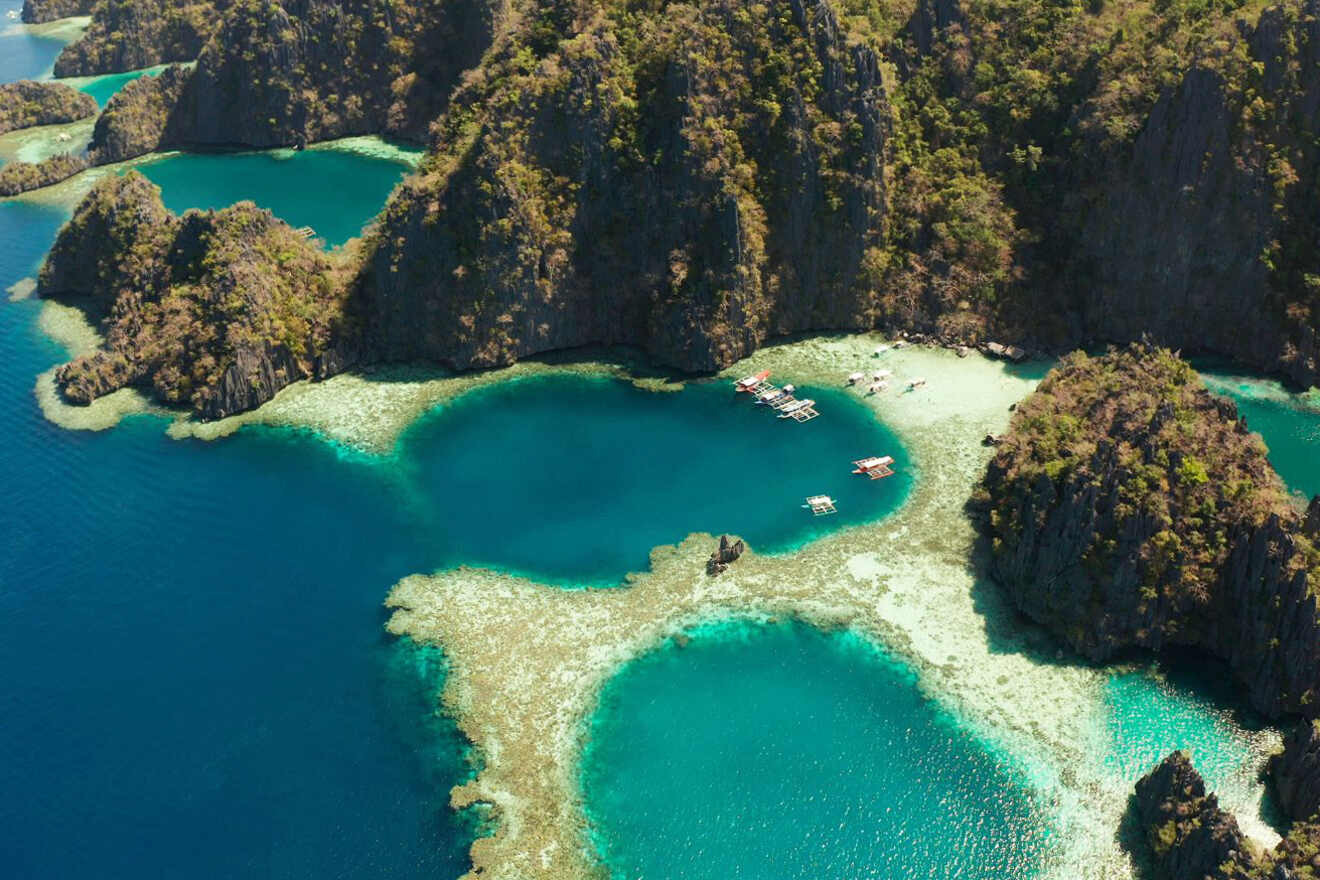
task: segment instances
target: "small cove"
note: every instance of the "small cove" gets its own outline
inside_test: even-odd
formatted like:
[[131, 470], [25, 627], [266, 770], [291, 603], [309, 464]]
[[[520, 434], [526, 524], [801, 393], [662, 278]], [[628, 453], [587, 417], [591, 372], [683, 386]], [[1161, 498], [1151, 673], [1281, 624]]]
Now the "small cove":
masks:
[[417, 155], [415, 150], [381, 148], [376, 156], [348, 148], [321, 147], [301, 151], [283, 150], [264, 152], [174, 154], [142, 164], [134, 168], [160, 187], [165, 206], [178, 214], [190, 209], [218, 209], [249, 199], [296, 227], [308, 226], [332, 248], [360, 235], [364, 226], [382, 207], [389, 193], [410, 168], [406, 159]]
[[165, 69], [165, 64], [144, 69], [90, 77], [83, 77], [55, 80], [74, 87], [95, 99], [99, 108], [104, 109], [114, 95], [130, 83], [144, 76], [155, 76]]

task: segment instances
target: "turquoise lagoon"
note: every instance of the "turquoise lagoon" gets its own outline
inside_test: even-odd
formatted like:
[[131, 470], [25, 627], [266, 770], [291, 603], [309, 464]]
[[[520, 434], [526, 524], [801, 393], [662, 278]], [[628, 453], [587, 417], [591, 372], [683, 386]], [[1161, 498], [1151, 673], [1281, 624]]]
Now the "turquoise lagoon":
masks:
[[[406, 162], [347, 149], [315, 148], [301, 151], [287, 150], [263, 152], [179, 154], [141, 164], [135, 169], [160, 186], [166, 207], [177, 213], [191, 208], [218, 209], [242, 200], [251, 200], [297, 227], [309, 226], [331, 247], [360, 235], [365, 224], [382, 208], [387, 195], [411, 167]], [[408, 155], [416, 151], [401, 151], [394, 155]]]
[[1208, 370], [1203, 374], [1211, 390], [1231, 396], [1237, 403], [1240, 416], [1245, 417], [1251, 430], [1261, 434], [1269, 449], [1269, 460], [1289, 487], [1309, 498], [1320, 493], [1320, 390], [1304, 394], [1289, 394], [1275, 381], [1243, 376], [1220, 370]]
[[99, 107], [104, 109], [112, 97], [126, 85], [144, 76], [154, 76], [164, 69], [164, 65], [145, 69], [72, 80], [56, 80], [67, 82], [95, 99]]
[[[882, 517], [903, 501], [913, 469], [893, 436], [840, 393], [814, 392], [825, 415], [806, 426], [779, 422], [717, 384], [662, 394], [606, 379], [543, 377], [472, 393], [418, 421], [389, 456], [366, 455], [294, 430], [249, 428], [218, 444], [167, 439], [161, 418], [138, 416], [105, 433], [64, 432], [43, 419], [32, 396], [33, 378], [66, 355], [36, 329], [39, 301], [0, 303], [0, 669], [0, 864], [18, 877], [455, 877], [464, 872], [475, 823], [448, 810], [448, 788], [471, 772], [463, 738], [435, 709], [443, 658], [383, 633], [385, 591], [403, 575], [466, 562], [496, 565], [564, 583], [611, 582], [646, 564], [647, 549], [697, 530], [740, 532], [762, 550], [788, 550], [825, 529]], [[953, 876], [1025, 877], [1057, 841], [1010, 757], [961, 730], [894, 659], [849, 635], [784, 624], [714, 626], [629, 664], [608, 687], [585, 768], [599, 843], [612, 864], [658, 876], [790, 877], [811, 874]], [[332, 246], [354, 236], [379, 208], [402, 165], [313, 149], [301, 154], [174, 157], [144, 166], [176, 211], [252, 198], [297, 225], [312, 225]], [[1208, 703], [1140, 683], [1107, 695], [1118, 723], [1107, 748], [1136, 765], [1191, 736], [1232, 764], [1235, 734]], [[13, 200], [0, 202], [0, 291], [32, 274], [66, 215], [54, 208]], [[850, 458], [880, 450], [898, 454], [902, 476], [873, 484], [847, 474]], [[815, 490], [840, 498], [840, 517], [815, 522], [796, 506]], [[49, 62], [36, 55], [17, 68], [3, 50], [4, 77], [39, 73]]]
[[916, 688], [915, 678], [902, 664], [847, 631], [825, 633], [802, 624], [731, 622], [696, 631], [686, 645], [673, 641], [627, 665], [604, 690], [583, 761], [583, 788], [598, 847], [615, 878], [806, 880], [824, 877], [873, 878], [934, 877], [1005, 880], [1034, 877], [1048, 843], [1048, 826], [1010, 760], [973, 739]]

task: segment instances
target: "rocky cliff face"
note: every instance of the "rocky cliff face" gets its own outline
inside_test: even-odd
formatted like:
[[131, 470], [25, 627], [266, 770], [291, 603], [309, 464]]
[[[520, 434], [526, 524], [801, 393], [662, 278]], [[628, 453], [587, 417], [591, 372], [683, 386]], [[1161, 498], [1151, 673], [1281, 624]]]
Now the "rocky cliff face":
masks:
[[139, 175], [132, 173], [100, 182], [60, 234], [39, 276], [38, 293], [81, 303], [98, 320], [106, 339], [104, 349], [60, 367], [55, 378], [67, 399], [80, 404], [127, 385], [150, 387], [164, 402], [189, 407], [203, 418], [217, 418], [259, 405], [292, 381], [324, 374], [340, 357], [334, 348], [342, 306], [342, 284], [329, 257], [282, 222], [247, 202], [216, 212], [190, 212], [180, 218], [165, 211], [156, 188]]
[[186, 56], [198, 59], [195, 69], [168, 78], [140, 79], [124, 92], [120, 107], [111, 106], [93, 138], [92, 149], [106, 161], [118, 161], [155, 149], [197, 146], [282, 147], [360, 134], [389, 134], [419, 141], [425, 140], [427, 127], [443, 110], [461, 73], [476, 64], [492, 40], [500, 4], [494, 0], [428, 0], [414, 4], [389, 3], [384, 0], [287, 0], [282, 4], [240, 0], [212, 12], [208, 25], [217, 37]]
[[1253, 845], [1241, 831], [1235, 819], [1219, 807], [1215, 796], [1206, 792], [1204, 783], [1185, 752], [1174, 752], [1137, 783], [1135, 806], [1148, 842], [1164, 875], [1177, 880], [1245, 880], [1251, 875], [1247, 866], [1255, 867], [1256, 857]]
[[1291, 506], [1257, 439], [1237, 417], [1232, 403], [1209, 395], [1191, 369], [1166, 352], [1136, 346], [1103, 358], [1069, 357], [1020, 408], [989, 469], [978, 499], [986, 513], [982, 526], [991, 546], [991, 573], [1025, 614], [1049, 627], [1084, 656], [1100, 662], [1130, 648], [1195, 647], [1227, 660], [1253, 706], [1269, 716], [1320, 712], [1320, 625], [1310, 584], [1320, 573], [1313, 534]]
[[229, 0], [198, 0], [180, 3], [169, 0], [107, 0], [93, 7], [93, 21], [84, 35], [77, 41], [64, 48], [55, 64], [55, 74], [60, 77], [98, 75], [139, 69], [166, 63], [190, 61], [197, 58], [203, 46], [215, 31]]
[[183, 146], [185, 139], [185, 114], [191, 100], [192, 70], [174, 65], [154, 77], [144, 76], [129, 83], [113, 96], [96, 122], [89, 148], [89, 154], [94, 164], [107, 164], [119, 162], [154, 152]]
[[[1313, 821], [1313, 815], [1291, 815], [1293, 823], [1281, 841], [1272, 851], [1263, 851], [1242, 833], [1235, 819], [1220, 808], [1214, 795], [1206, 792], [1204, 783], [1185, 752], [1174, 752], [1138, 782], [1133, 805], [1162, 876], [1175, 880], [1309, 880], [1320, 875], [1320, 826]], [[1281, 789], [1285, 782], [1276, 764], [1276, 783]], [[1290, 739], [1288, 749], [1292, 750], [1297, 744]]]
[[1284, 751], [1273, 759], [1271, 769], [1279, 805], [1288, 816], [1297, 819], [1311, 819], [1320, 815], [1320, 722], [1304, 719], [1284, 739]]
[[1320, 80], [1313, 75], [1320, 62], [1320, 1], [1266, 9], [1255, 28], [1229, 37], [1232, 44], [1219, 54], [1206, 57], [1159, 97], [1126, 159], [1111, 170], [1112, 180], [1090, 211], [1080, 243], [1085, 267], [1077, 285], [1083, 339], [1125, 341], [1148, 333], [1170, 347], [1227, 354], [1258, 368], [1282, 374], [1301, 386], [1315, 384], [1320, 376], [1320, 343], [1316, 333], [1319, 260], [1315, 254], [1317, 167], [1320, 162]]
[[20, 19], [25, 23], [38, 24], [70, 17], [90, 15], [95, 4], [95, 0], [24, 0]]
[[723, 366], [748, 353], [769, 335], [825, 327], [866, 327], [873, 321], [866, 263], [885, 216], [884, 157], [889, 112], [876, 55], [864, 47], [847, 44], [828, 5], [792, 0], [770, 4], [765, 16], [747, 16], [735, 2], [667, 8], [628, 24], [603, 18], [538, 61], [515, 46], [464, 89], [437, 128], [438, 154], [395, 196], [382, 219], [355, 301], [373, 358], [430, 359], [461, 368], [498, 365], [541, 351], [593, 344], [636, 344], [664, 363], [697, 371]]
[[99, 108], [92, 97], [61, 83], [25, 81], [0, 84], [0, 134], [23, 128], [72, 122], [94, 116]]

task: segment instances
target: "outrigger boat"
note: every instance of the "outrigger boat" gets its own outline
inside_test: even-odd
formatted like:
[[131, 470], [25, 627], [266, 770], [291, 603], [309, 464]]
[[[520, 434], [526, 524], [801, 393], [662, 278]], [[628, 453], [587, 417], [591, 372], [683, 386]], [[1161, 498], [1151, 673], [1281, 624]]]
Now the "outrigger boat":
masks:
[[805, 399], [801, 400], [797, 400], [781, 408], [779, 418], [791, 418], [801, 411], [808, 409], [814, 405], [815, 401], [810, 399]]
[[880, 479], [894, 474], [892, 467], [894, 460], [891, 456], [872, 456], [853, 462], [855, 468], [851, 473], [866, 476], [873, 480]]
[[827, 495], [818, 495], [806, 497], [803, 507], [811, 510], [814, 516], [818, 516], [836, 513], [837, 511], [835, 501]]
[[754, 375], [748, 376], [738, 380], [734, 383], [736, 392], [754, 392], [758, 391], [760, 386], [770, 377], [770, 370], [764, 370]]
[[756, 404], [763, 404], [773, 406], [785, 398], [787, 398], [791, 395], [786, 391], [781, 389], [773, 389], [758, 394]]

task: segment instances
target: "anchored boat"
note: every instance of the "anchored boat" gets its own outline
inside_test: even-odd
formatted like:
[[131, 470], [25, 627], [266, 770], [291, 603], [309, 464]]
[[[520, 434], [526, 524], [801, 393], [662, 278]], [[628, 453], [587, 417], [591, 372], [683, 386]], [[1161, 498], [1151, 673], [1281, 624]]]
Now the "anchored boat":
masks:
[[810, 509], [814, 516], [818, 516], [832, 514], [837, 512], [835, 501], [827, 495], [818, 495], [806, 497], [803, 507]]
[[745, 392], [754, 393], [764, 390], [762, 387], [770, 375], [770, 370], [764, 370], [759, 373], [742, 378], [735, 382], [735, 391], [741, 393]]
[[783, 419], [790, 418], [800, 422], [814, 418], [819, 414], [813, 409], [815, 401], [810, 399], [796, 400], [789, 404], [780, 408], [779, 418]]
[[874, 480], [893, 475], [895, 472], [892, 467], [894, 460], [892, 456], [873, 456], [852, 462], [854, 466], [853, 474], [865, 475]]

